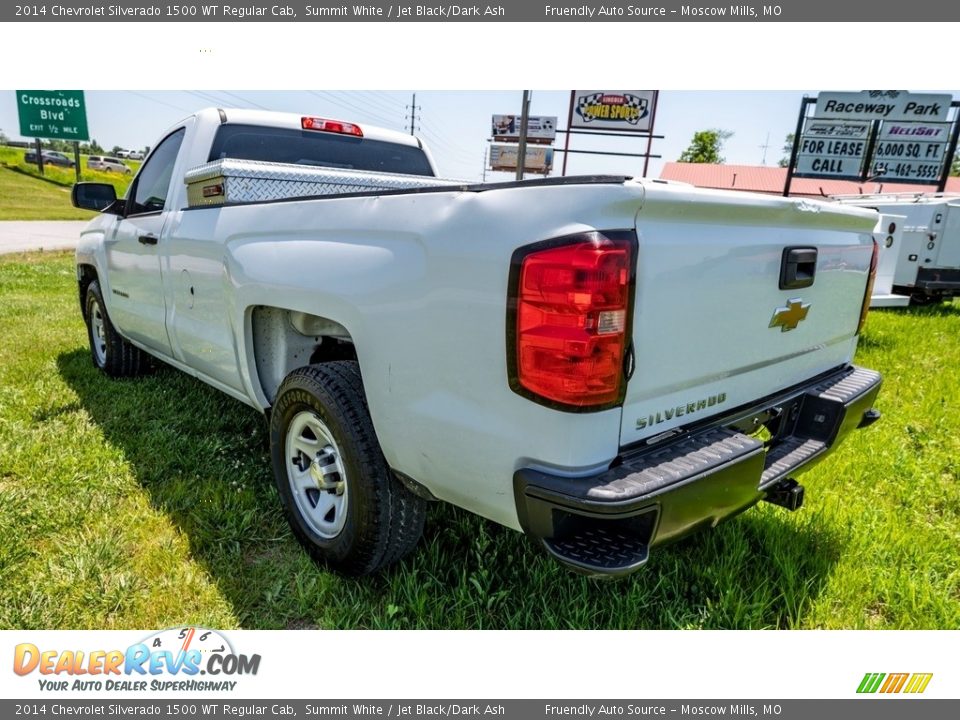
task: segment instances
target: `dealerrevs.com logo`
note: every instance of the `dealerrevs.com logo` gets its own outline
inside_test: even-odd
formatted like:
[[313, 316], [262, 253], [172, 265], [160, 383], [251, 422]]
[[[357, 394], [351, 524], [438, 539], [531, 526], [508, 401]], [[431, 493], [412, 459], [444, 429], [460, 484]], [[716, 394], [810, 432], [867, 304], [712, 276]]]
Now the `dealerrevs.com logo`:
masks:
[[20, 676], [38, 675], [39, 689], [47, 691], [101, 691], [122, 692], [163, 691], [233, 691], [238, 683], [235, 677], [257, 675], [262, 656], [236, 653], [228, 639], [218, 631], [195, 627], [179, 627], [161, 631], [122, 650], [42, 649], [31, 643], [19, 643], [14, 650], [13, 671]]
[[924, 692], [933, 677], [933, 673], [871, 673], [867, 672], [864, 676], [859, 685], [856, 692], [862, 694], [871, 694], [875, 693], [888, 694], [919, 694]]

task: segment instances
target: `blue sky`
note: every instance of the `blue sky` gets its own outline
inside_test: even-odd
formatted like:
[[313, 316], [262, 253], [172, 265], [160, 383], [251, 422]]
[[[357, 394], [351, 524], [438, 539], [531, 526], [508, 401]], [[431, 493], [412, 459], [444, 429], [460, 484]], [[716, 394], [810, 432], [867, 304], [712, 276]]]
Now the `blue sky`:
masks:
[[[253, 90], [145, 91], [89, 91], [85, 94], [91, 135], [106, 147], [139, 148], [153, 143], [165, 128], [191, 112], [206, 106], [249, 107], [313, 114], [404, 130], [413, 91], [257, 91]], [[664, 157], [650, 162], [649, 176], [657, 177], [664, 162], [676, 160], [697, 130], [715, 127], [733, 131], [722, 152], [728, 163], [760, 164], [767, 141], [766, 164], [777, 165], [786, 133], [793, 132], [803, 91], [662, 91], [654, 131], [666, 138], [654, 141], [653, 152]], [[430, 147], [443, 176], [480, 180], [492, 114], [520, 113], [521, 91], [430, 91], [417, 93], [420, 135]], [[643, 159], [571, 154], [567, 174], [604, 172], [641, 175]], [[531, 114], [559, 116], [559, 127], [565, 127], [570, 92], [533, 90]], [[571, 148], [641, 153], [645, 148], [645, 141], [634, 139], [572, 137]], [[11, 138], [20, 139], [14, 90], [0, 91], [0, 129]], [[508, 176], [489, 172], [486, 179], [503, 179]]]

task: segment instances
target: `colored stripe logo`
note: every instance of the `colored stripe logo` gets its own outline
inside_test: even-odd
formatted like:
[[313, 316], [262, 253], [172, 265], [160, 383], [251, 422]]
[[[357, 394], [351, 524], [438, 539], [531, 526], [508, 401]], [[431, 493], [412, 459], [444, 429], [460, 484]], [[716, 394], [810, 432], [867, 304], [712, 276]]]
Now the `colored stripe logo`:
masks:
[[924, 692], [933, 676], [933, 673], [871, 673], [867, 672], [864, 676], [856, 691], [859, 694], [872, 694], [876, 693], [887, 694], [899, 693], [912, 694], [918, 694]]

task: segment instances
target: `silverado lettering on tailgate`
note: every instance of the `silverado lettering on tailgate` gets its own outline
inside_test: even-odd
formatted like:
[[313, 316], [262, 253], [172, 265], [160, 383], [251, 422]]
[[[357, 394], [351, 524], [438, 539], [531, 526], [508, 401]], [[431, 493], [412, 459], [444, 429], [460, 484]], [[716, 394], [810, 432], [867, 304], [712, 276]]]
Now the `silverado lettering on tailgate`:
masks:
[[718, 393], [707, 398], [676, 406], [636, 419], [636, 429], [641, 430], [651, 426], [665, 422], [677, 417], [693, 414], [726, 401], [726, 393]]

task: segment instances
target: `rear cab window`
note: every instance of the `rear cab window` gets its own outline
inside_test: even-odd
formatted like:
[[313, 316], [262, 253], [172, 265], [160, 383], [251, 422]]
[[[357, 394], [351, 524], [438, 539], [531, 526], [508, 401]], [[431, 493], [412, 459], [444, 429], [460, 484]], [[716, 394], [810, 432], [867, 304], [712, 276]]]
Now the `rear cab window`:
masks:
[[363, 138], [322, 132], [237, 124], [228, 124], [220, 127], [212, 145], [209, 160], [236, 159], [411, 175], [434, 176], [434, 172], [422, 148]]

